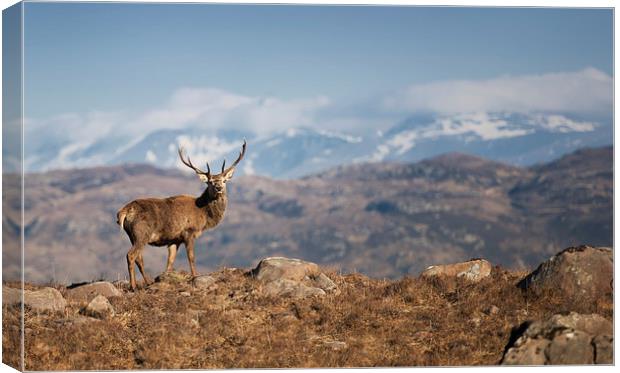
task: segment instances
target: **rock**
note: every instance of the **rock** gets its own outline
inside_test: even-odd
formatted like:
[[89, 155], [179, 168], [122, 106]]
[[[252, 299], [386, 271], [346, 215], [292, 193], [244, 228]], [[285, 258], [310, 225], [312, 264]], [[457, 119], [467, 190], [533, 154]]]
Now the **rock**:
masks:
[[60, 292], [53, 288], [47, 287], [40, 290], [32, 291], [25, 290], [24, 295], [24, 304], [35, 310], [42, 311], [64, 311], [66, 305], [66, 301]]
[[[60, 292], [53, 288], [48, 287], [38, 290], [24, 290], [24, 305], [29, 307], [34, 310], [39, 311], [63, 311], [66, 306], [66, 301]], [[3, 305], [19, 305], [21, 302], [21, 289], [17, 289], [3, 286], [2, 301]]]
[[198, 276], [194, 278], [192, 282], [193, 286], [199, 289], [207, 289], [211, 287], [215, 284], [216, 280], [212, 277], [208, 275], [201, 275], [203, 276]]
[[611, 364], [613, 356], [613, 330], [612, 323], [599, 315], [583, 315], [572, 312], [567, 315], [555, 315], [547, 320], [523, 324], [519, 329], [523, 330], [508, 347], [502, 360], [502, 364], [511, 365], [577, 364]]
[[536, 290], [551, 289], [570, 298], [585, 302], [591, 302], [604, 297], [611, 299], [613, 292], [613, 254], [611, 249], [587, 246], [581, 246], [567, 248], [541, 264], [538, 268], [521, 281], [518, 285], [523, 289], [529, 289]]
[[339, 341], [326, 341], [322, 343], [324, 346], [329, 348], [335, 351], [339, 351], [347, 348], [347, 344], [345, 342]]
[[20, 289], [13, 288], [6, 286], [2, 285], [2, 302], [3, 306], [6, 305], [12, 305], [21, 303], [21, 296], [22, 290]]
[[104, 281], [97, 282], [81, 285], [68, 289], [67, 294], [67, 299], [74, 301], [82, 301], [89, 302], [99, 295], [109, 298], [114, 297], [119, 297], [124, 294], [115, 286], [112, 283]]
[[88, 316], [94, 317], [99, 319], [103, 319], [113, 317], [115, 313], [115, 311], [113, 307], [105, 296], [101, 295], [97, 295], [89, 303], [84, 310], [84, 314]]
[[86, 324], [100, 322], [100, 320], [96, 318], [91, 317], [80, 314], [73, 315], [68, 315], [64, 318], [53, 320], [57, 327], [66, 327], [76, 325], [84, 325]]
[[174, 284], [185, 283], [190, 282], [192, 275], [180, 272], [170, 271], [172, 272], [165, 272], [161, 274], [155, 278], [155, 282], [162, 282]]
[[598, 314], [584, 315], [572, 312], [567, 315], [558, 314], [551, 317], [549, 320], [549, 324], [556, 328], [563, 328], [583, 331], [592, 335], [612, 334], [612, 323]]
[[557, 335], [553, 338], [546, 351], [548, 358], [548, 364], [555, 365], [580, 364], [592, 364], [594, 361], [594, 352], [591, 344], [592, 336], [582, 331], [565, 331]]
[[186, 291], [183, 291], [179, 293], [181, 296], [187, 297], [190, 297], [191, 295], [191, 293]]
[[475, 282], [477, 282], [491, 274], [492, 266], [489, 262], [483, 259], [475, 259], [468, 261], [454, 264], [431, 266], [422, 272], [421, 276], [425, 277], [442, 276], [452, 278], [463, 278]]
[[267, 282], [281, 279], [286, 280], [301, 281], [307, 276], [318, 275], [319, 271], [318, 265], [314, 263], [308, 262], [298, 259], [292, 259], [281, 257], [272, 257], [261, 260], [256, 268], [250, 274], [259, 280]]
[[335, 293], [335, 294], [339, 293], [339, 291], [338, 287], [328, 276], [323, 273], [321, 273], [317, 276], [315, 276], [311, 278], [313, 280], [317, 287], [323, 290], [327, 293]]
[[[27, 306], [36, 311], [63, 311], [67, 305], [67, 302], [57, 289], [47, 287], [39, 290], [24, 290], [24, 305]], [[6, 286], [2, 286], [2, 305], [16, 305], [20, 304], [22, 300], [21, 293], [21, 289], [10, 288]]]
[[494, 315], [498, 314], [500, 310], [499, 307], [495, 306], [496, 305], [491, 305], [491, 306], [486, 308], [484, 311], [485, 314], [490, 315]]
[[264, 293], [268, 295], [275, 296], [298, 298], [304, 298], [312, 296], [322, 296], [326, 295], [325, 291], [319, 288], [307, 286], [302, 283], [287, 279], [280, 279], [268, 282], [263, 289]]
[[272, 257], [261, 260], [256, 268], [251, 271], [250, 275], [264, 283], [263, 292], [268, 295], [301, 298], [312, 296], [324, 296], [328, 292], [337, 294], [339, 290], [336, 284], [328, 277], [324, 274], [320, 272], [317, 264], [296, 259], [292, 259], [280, 257]]
[[517, 348], [513, 348], [507, 351], [503, 357], [502, 364], [507, 365], [544, 365], [546, 362], [545, 352], [550, 343], [550, 341], [546, 339], [533, 339], [527, 342], [529, 343], [524, 343]]
[[599, 335], [593, 338], [592, 343], [596, 352], [595, 364], [613, 364], [613, 340], [612, 336], [608, 335]]

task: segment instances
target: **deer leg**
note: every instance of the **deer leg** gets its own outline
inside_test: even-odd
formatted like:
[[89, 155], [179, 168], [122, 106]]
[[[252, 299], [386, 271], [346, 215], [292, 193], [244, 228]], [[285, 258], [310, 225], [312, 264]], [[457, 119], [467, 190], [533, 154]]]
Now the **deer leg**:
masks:
[[127, 258], [128, 269], [130, 280], [130, 284], [131, 290], [136, 290], [137, 287], [136, 282], [135, 269], [135, 265], [139, 250], [140, 250], [140, 246], [134, 244], [127, 254], [126, 258]]
[[144, 280], [145, 284], [145, 285], [149, 285], [153, 282], [147, 274], [144, 268], [143, 255], [143, 250], [140, 250], [136, 259], [136, 262]]
[[176, 257], [177, 251], [177, 244], [173, 244], [168, 246], [168, 254], [166, 272], [170, 272], [173, 271], [173, 265]]
[[196, 277], [197, 273], [195, 268], [194, 249], [194, 240], [192, 239], [188, 240], [185, 244], [189, 263], [192, 277]]

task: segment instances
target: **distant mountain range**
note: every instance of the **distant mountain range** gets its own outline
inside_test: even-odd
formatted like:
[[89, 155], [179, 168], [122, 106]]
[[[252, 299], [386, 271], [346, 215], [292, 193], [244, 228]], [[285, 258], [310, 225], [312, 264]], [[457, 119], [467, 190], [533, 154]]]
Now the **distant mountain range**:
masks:
[[156, 130], [136, 140], [106, 136], [91, 144], [72, 144], [54, 140], [54, 136], [42, 136], [38, 139], [31, 139], [26, 150], [27, 170], [38, 171], [58, 168], [89, 167], [96, 165], [114, 165], [130, 163], [146, 163], [163, 168], [182, 167], [175, 152], [179, 145], [185, 147], [192, 159], [203, 165], [208, 161], [220, 165], [225, 156], [228, 160], [235, 157], [244, 138], [248, 140], [248, 156], [237, 174], [255, 174], [281, 179], [301, 177], [325, 170], [335, 166], [363, 162], [395, 161], [412, 162], [452, 151], [457, 151], [511, 164], [525, 166], [549, 161], [579, 148], [608, 145], [612, 143], [611, 119], [592, 120], [560, 114], [523, 114], [498, 112], [447, 115], [419, 114], [408, 118], [385, 131], [364, 131], [355, 134], [305, 128], [292, 127], [284, 132], [265, 135], [229, 130], [210, 131], [195, 127], [178, 130]]
[[[416, 274], [429, 265], [482, 257], [509, 268], [529, 268], [566, 247], [581, 244], [608, 246], [613, 245], [613, 148], [603, 147], [579, 150], [549, 163], [524, 168], [461, 153], [449, 153], [413, 163], [377, 162], [343, 165], [299, 179], [279, 180], [256, 175], [236, 176], [229, 186], [229, 206], [223, 223], [214, 230], [206, 232], [197, 243], [196, 259], [203, 271], [223, 266], [248, 267], [267, 256], [296, 257], [377, 277], [399, 277], [404, 274]], [[130, 200], [141, 197], [200, 193], [203, 187], [196, 177], [176, 170], [166, 170], [142, 164], [57, 171], [27, 175], [25, 201], [25, 276], [28, 281], [58, 281], [63, 283], [126, 276], [125, 256], [130, 242], [115, 223], [115, 212]], [[4, 177], [3, 270], [8, 278], [19, 269], [19, 240], [10, 238], [19, 234], [19, 187], [11, 177]], [[147, 248], [145, 259], [148, 270], [155, 275], [164, 269], [166, 248]], [[319, 134], [316, 140], [298, 152], [332, 141], [331, 146], [357, 145], [358, 138], [340, 138], [330, 134]], [[280, 140], [312, 137], [307, 132], [294, 132]], [[187, 268], [182, 250], [176, 266]], [[263, 142], [264, 149], [278, 148], [279, 144]]]

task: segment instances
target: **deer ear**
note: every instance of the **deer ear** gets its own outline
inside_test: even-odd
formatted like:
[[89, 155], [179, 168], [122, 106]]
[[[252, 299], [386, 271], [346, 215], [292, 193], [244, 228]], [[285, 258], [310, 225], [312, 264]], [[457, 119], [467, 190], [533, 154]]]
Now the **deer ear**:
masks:
[[208, 177], [206, 175], [202, 174], [198, 174], [199, 177], [201, 181], [205, 182], [205, 184], [208, 180]]
[[231, 179], [234, 173], [235, 168], [232, 168], [224, 172], [223, 175], [222, 175], [225, 181], [227, 181]]

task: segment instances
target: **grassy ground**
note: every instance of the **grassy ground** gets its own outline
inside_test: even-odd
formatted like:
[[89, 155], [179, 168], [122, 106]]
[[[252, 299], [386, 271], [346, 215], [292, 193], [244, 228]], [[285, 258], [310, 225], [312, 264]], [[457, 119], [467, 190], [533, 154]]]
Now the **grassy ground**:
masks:
[[[261, 294], [261, 282], [246, 276], [242, 270], [222, 270], [212, 275], [218, 279], [216, 290], [199, 291], [186, 284], [152, 287], [111, 300], [117, 315], [109, 320], [85, 321], [77, 315], [83, 304], [70, 303], [64, 314], [44, 314], [27, 310], [25, 320], [25, 369], [34, 370], [234, 368], [257, 367], [361, 367], [493, 365], [499, 363], [514, 327], [525, 321], [545, 318], [559, 312], [598, 313], [611, 320], [613, 312], [612, 301], [593, 304], [580, 304], [553, 293], [539, 294], [526, 293], [514, 286], [524, 275], [495, 268], [491, 277], [476, 284], [413, 278], [392, 281], [371, 279], [358, 274], [342, 275], [327, 272], [340, 288], [340, 294], [302, 300], [274, 298]], [[19, 308], [5, 306], [3, 321], [3, 351], [5, 362], [16, 365], [19, 354], [19, 330], [12, 325], [18, 324]]]

